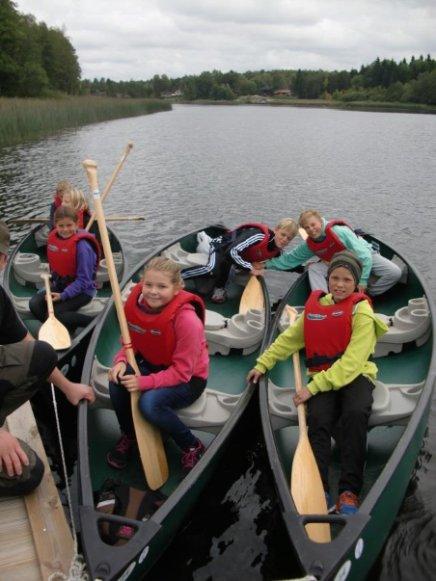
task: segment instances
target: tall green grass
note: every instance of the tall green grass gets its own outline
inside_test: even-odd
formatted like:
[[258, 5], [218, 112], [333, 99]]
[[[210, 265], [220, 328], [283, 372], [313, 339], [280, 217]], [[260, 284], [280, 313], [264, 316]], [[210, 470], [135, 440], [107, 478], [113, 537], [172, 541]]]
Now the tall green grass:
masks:
[[30, 139], [40, 138], [54, 133], [65, 128], [77, 127], [87, 124], [126, 117], [137, 116], [171, 109], [171, 104], [160, 100], [144, 99], [131, 99], [85, 96], [87, 97], [70, 97], [55, 99], [44, 99], [0, 98], [0, 147], [20, 143]]

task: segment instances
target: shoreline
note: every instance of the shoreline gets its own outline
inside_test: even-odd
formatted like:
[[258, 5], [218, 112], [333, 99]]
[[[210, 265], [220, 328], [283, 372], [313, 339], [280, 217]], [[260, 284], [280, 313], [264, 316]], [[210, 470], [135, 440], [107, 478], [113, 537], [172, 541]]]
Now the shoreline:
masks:
[[238, 106], [245, 105], [290, 107], [313, 108], [325, 108], [349, 111], [386, 112], [403, 113], [436, 114], [436, 106], [411, 103], [369, 102], [364, 101], [348, 102], [311, 99], [277, 99], [266, 97], [264, 98], [253, 99], [247, 98], [230, 101], [225, 101], [199, 100], [191, 101], [179, 99], [170, 101], [173, 104], [204, 105], [225, 105]]

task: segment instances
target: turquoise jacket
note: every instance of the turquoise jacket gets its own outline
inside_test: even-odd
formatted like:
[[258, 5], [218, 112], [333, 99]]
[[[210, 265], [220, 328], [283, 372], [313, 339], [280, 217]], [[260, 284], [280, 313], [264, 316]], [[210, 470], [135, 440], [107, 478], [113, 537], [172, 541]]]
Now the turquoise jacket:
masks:
[[[359, 284], [367, 286], [370, 273], [372, 266], [372, 247], [370, 243], [354, 233], [352, 229], [345, 226], [335, 225], [332, 229], [347, 249], [351, 251], [355, 254], [362, 264], [362, 275]], [[289, 252], [285, 253], [278, 257], [266, 261], [265, 268], [275, 270], [290, 270], [304, 263], [315, 255], [309, 248], [305, 242], [303, 242]], [[327, 222], [323, 217], [323, 233]]]

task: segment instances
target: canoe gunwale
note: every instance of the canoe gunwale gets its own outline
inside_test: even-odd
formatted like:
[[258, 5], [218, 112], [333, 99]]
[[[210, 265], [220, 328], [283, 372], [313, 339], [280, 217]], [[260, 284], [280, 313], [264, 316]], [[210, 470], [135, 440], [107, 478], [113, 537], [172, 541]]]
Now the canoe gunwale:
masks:
[[[244, 412], [256, 388], [256, 384], [250, 383], [243, 392], [235, 409], [220, 431], [213, 439], [199, 463], [188, 474], [147, 522], [132, 521], [138, 528], [138, 534], [119, 550], [108, 551], [109, 547], [99, 537], [97, 528], [99, 520], [107, 520], [104, 514], [95, 510], [90, 467], [88, 427], [88, 402], [81, 402], [79, 409], [78, 434], [78, 469], [79, 513], [81, 524], [83, 548], [91, 569], [95, 562], [104, 560], [110, 562], [111, 570], [110, 576], [104, 577], [105, 580], [112, 579], [112, 575], [117, 575], [145, 549], [147, 545], [165, 525], [165, 519], [170, 516], [178, 504], [202, 478], [212, 466], [213, 462], [223, 449], [235, 425]], [[89, 382], [91, 377], [94, 354], [98, 343], [98, 339], [107, 315], [113, 304], [112, 299], [107, 306], [92, 335], [83, 369], [82, 381]], [[204, 230], [215, 228], [226, 230], [221, 224], [213, 224], [181, 236], [155, 251], [150, 253], [125, 276], [123, 281], [124, 285], [136, 275], [148, 261], [173, 245]], [[271, 318], [267, 308], [266, 312], [265, 327], [261, 348], [262, 350], [267, 343]], [[266, 305], [270, 304], [268, 292], [264, 280], [260, 279]], [[128, 520], [123, 517], [115, 517], [125, 523]], [[91, 570], [91, 575], [97, 574], [96, 570]], [[98, 557], [104, 551], [104, 557]], [[113, 570], [117, 567], [118, 571]]]
[[[395, 479], [395, 474], [401, 465], [406, 453], [415, 443], [416, 434], [424, 430], [427, 422], [431, 400], [436, 381], [436, 352], [434, 343], [436, 323], [436, 312], [435, 307], [430, 299], [431, 295], [425, 283], [411, 262], [399, 253], [371, 235], [370, 239], [383, 245], [386, 249], [399, 257], [413, 273], [421, 286], [428, 301], [432, 322], [432, 333], [433, 347], [426, 380], [417, 404], [398, 442], [384, 467], [363, 501], [358, 513], [345, 519], [337, 514], [318, 518], [314, 517], [310, 522], [345, 523], [345, 527], [337, 537], [327, 544], [319, 544], [312, 541], [307, 537], [304, 526], [308, 521], [305, 517], [298, 514], [289, 490], [289, 483], [284, 472], [276, 444], [268, 407], [268, 378], [263, 377], [259, 389], [259, 397], [262, 426], [270, 464], [273, 474], [283, 519], [290, 542], [304, 574], [311, 574], [320, 579], [329, 579], [333, 577], [371, 520], [371, 516], [389, 483]], [[307, 284], [307, 272], [295, 281], [281, 301], [272, 322], [268, 339], [268, 345], [275, 339], [280, 318], [289, 299], [300, 285]], [[380, 536], [380, 550], [385, 538], [381, 531]], [[386, 537], [392, 525], [390, 522], [384, 536]], [[408, 484], [408, 480], [404, 488], [404, 493]]]

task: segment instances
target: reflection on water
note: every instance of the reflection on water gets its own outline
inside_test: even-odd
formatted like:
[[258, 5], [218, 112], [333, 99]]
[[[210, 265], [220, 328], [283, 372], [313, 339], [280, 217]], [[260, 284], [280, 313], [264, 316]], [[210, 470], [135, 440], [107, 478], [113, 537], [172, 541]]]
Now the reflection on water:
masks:
[[[8, 219], [46, 214], [57, 181], [66, 179], [86, 191], [86, 180], [80, 162], [87, 157], [98, 161], [100, 190], [110, 176], [129, 140], [134, 142], [134, 147], [106, 203], [109, 213], [145, 214], [146, 222], [117, 223], [114, 227], [124, 242], [131, 265], [146, 253], [190, 229], [218, 221], [232, 227], [248, 219], [274, 224], [283, 216], [297, 217], [302, 209], [315, 206], [328, 217], [345, 217], [353, 224], [376, 234], [410, 258], [424, 276], [431, 293], [436, 299], [436, 268], [433, 261], [436, 167], [436, 116], [288, 108], [176, 106], [172, 112], [98, 124], [71, 130], [40, 142], [0, 150], [0, 215]], [[280, 541], [270, 542], [271, 528], [259, 526], [263, 517], [272, 519], [274, 490], [267, 486], [258, 448], [261, 436], [258, 424], [248, 426], [250, 436], [239, 451], [242, 461], [228, 462], [235, 448], [230, 448], [224, 463], [233, 469], [215, 476], [220, 484], [207, 490], [214, 498], [204, 500], [188, 527], [178, 537], [189, 536], [179, 562], [174, 554], [164, 559], [167, 566], [183, 565], [189, 579], [241, 577], [241, 571], [249, 571], [251, 578], [282, 578], [296, 575], [290, 564], [283, 565], [285, 551], [277, 552]], [[428, 577], [435, 553], [436, 509], [434, 498], [436, 435], [434, 429], [436, 412], [433, 408], [427, 438], [411, 486], [379, 567], [382, 579]], [[275, 299], [282, 293], [276, 273], [267, 273]], [[17, 241], [27, 229], [17, 225], [12, 227], [13, 241]], [[202, 534], [194, 535], [197, 526], [202, 525]], [[275, 532], [281, 527], [274, 521]]]

